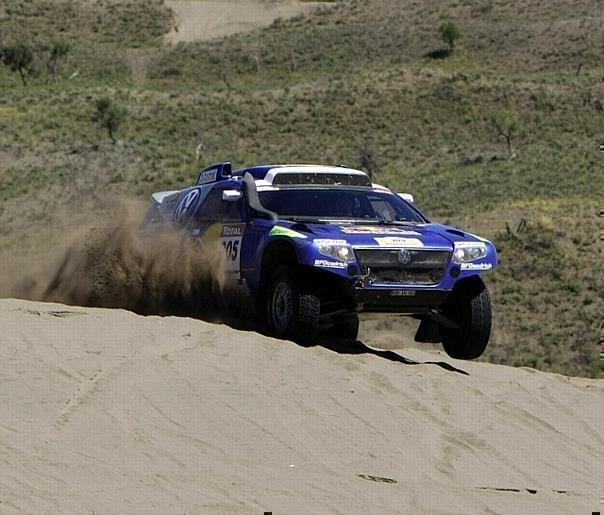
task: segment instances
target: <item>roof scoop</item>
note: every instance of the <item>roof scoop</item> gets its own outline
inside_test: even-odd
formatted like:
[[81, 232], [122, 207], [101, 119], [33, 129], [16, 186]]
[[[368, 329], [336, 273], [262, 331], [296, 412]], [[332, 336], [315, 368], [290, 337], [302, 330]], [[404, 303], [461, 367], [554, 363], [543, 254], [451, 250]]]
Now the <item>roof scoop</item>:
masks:
[[204, 169], [200, 172], [196, 182], [197, 186], [214, 182], [227, 179], [231, 177], [232, 169], [232, 162], [223, 162], [208, 167]]

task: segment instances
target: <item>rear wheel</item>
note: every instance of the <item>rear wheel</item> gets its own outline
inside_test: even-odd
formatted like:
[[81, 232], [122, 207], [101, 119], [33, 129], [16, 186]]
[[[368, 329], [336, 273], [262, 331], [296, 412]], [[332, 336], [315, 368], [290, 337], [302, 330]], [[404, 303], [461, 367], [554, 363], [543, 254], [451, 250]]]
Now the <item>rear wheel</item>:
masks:
[[303, 344], [312, 344], [316, 338], [319, 324], [320, 308], [320, 302], [317, 296], [307, 293], [303, 293], [291, 270], [285, 267], [280, 267], [272, 277], [269, 283], [266, 299], [266, 307], [268, 327], [271, 333], [280, 338], [287, 338]]
[[458, 359], [473, 359], [482, 355], [486, 348], [490, 337], [492, 321], [492, 311], [489, 293], [486, 287], [480, 278], [476, 276], [459, 285], [447, 303], [443, 314], [459, 325], [459, 329], [441, 328], [443, 347], [449, 356]]

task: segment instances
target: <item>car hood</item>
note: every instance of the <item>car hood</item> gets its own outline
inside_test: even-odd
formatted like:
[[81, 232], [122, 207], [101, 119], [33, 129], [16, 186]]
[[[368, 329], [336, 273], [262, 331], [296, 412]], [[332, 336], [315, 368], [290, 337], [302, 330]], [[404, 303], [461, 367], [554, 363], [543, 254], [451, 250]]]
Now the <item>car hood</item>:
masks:
[[296, 228], [314, 240], [319, 239], [344, 241], [349, 244], [356, 247], [370, 246], [374, 247], [441, 248], [452, 249], [453, 241], [466, 238], [467, 234], [438, 224], [381, 225], [373, 224], [339, 224], [335, 223], [325, 224], [318, 224], [307, 223], [297, 224]]

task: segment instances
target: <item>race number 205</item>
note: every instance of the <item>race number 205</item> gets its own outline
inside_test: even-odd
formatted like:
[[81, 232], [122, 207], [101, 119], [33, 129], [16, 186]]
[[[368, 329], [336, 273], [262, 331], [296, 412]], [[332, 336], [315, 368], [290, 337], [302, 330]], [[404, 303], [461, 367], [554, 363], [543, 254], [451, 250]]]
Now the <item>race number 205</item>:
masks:
[[240, 240], [222, 240], [222, 245], [224, 249], [226, 254], [227, 260], [234, 261], [236, 260], [239, 254], [239, 248]]
[[225, 251], [227, 262], [239, 262], [241, 246], [241, 242], [245, 226], [244, 224], [226, 224], [222, 226], [220, 233], [220, 241]]

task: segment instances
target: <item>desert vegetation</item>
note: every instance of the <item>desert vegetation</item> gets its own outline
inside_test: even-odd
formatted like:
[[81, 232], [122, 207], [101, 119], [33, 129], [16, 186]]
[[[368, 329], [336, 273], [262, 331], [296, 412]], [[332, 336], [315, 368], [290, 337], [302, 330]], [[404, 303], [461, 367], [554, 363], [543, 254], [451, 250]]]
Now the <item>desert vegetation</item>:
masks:
[[439, 31], [441, 38], [448, 46], [448, 53], [450, 56], [454, 52], [457, 41], [461, 39], [463, 35], [459, 29], [454, 23], [449, 21], [444, 23], [439, 27]]

